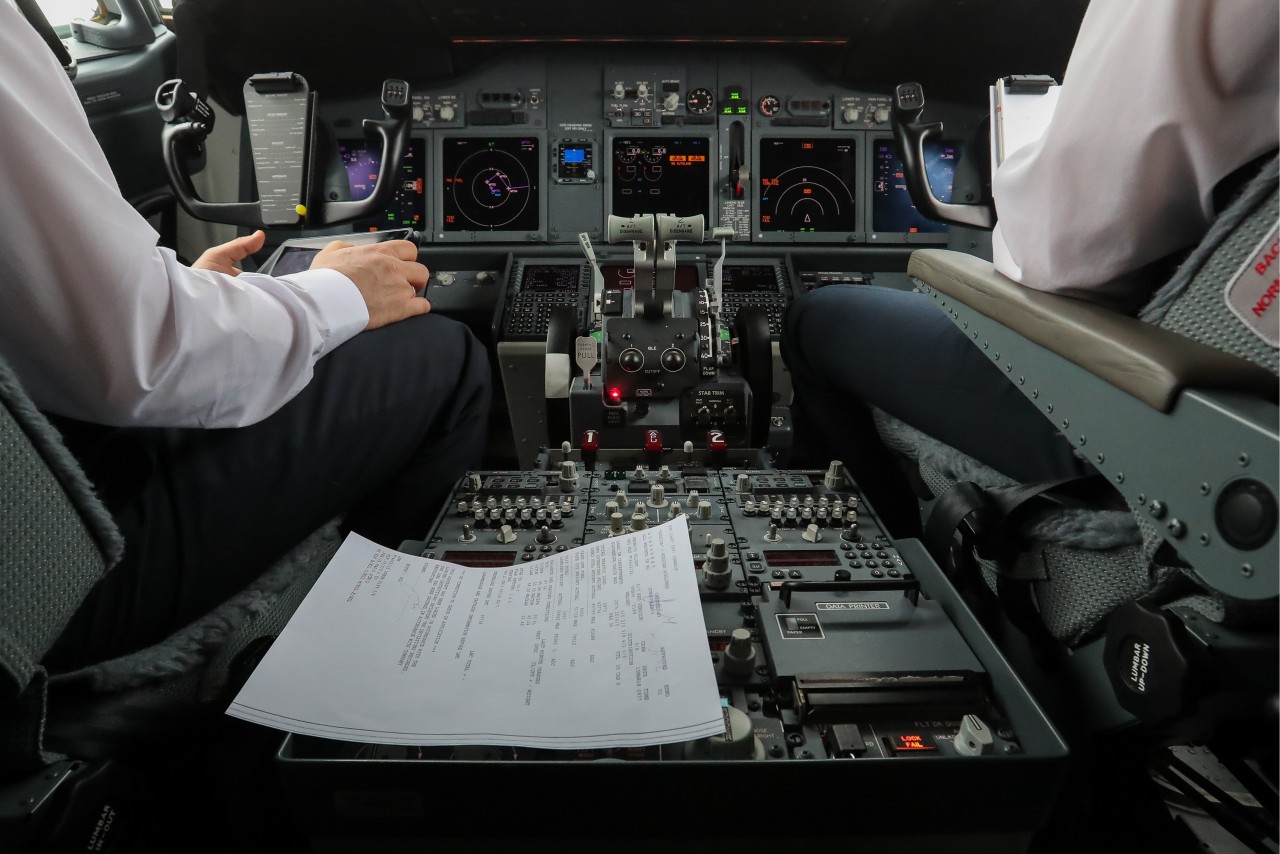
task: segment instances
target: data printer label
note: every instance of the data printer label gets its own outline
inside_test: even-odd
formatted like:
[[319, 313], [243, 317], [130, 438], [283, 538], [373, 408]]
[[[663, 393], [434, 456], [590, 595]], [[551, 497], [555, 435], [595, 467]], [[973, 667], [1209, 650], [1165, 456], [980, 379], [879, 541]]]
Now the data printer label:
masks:
[[815, 609], [822, 611], [856, 611], [879, 610], [891, 610], [888, 601], [860, 601], [858, 602], [823, 602], [815, 603]]

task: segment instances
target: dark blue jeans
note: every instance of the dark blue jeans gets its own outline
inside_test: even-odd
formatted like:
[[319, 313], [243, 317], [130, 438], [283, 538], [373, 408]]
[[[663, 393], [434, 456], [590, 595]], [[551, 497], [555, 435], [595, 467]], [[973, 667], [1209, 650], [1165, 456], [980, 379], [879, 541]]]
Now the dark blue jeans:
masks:
[[424, 537], [460, 476], [481, 463], [488, 420], [491, 375], [485, 349], [465, 326], [442, 316], [426, 315], [358, 335], [318, 362], [311, 383], [282, 409], [257, 424], [235, 429], [106, 428], [54, 419], [125, 536], [124, 559], [95, 586], [44, 661], [57, 673], [132, 651], [160, 640], [234, 595], [314, 530], [344, 512], [346, 527], [393, 548], [405, 539]]
[[795, 388], [795, 445], [820, 459], [836, 458], [848, 462], [868, 453], [885, 453], [869, 430], [868, 406], [876, 407], [1019, 481], [1030, 482], [1076, 476], [1084, 471], [1065, 438], [988, 357], [954, 325], [929, 297], [914, 292], [864, 285], [834, 285], [817, 290], [795, 301], [786, 318], [781, 348]]

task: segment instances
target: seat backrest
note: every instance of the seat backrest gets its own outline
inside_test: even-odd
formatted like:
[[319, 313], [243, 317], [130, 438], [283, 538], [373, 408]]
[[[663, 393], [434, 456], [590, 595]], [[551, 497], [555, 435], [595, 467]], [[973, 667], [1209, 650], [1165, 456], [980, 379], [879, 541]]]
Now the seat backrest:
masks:
[[[1270, 159], [1215, 220], [1209, 231], [1166, 284], [1157, 291], [1139, 313], [1139, 319], [1176, 332], [1184, 336], [1248, 360], [1280, 376], [1280, 350], [1249, 330], [1231, 308], [1231, 301], [1224, 293], [1225, 286], [1243, 273], [1258, 253], [1274, 255], [1280, 214], [1280, 155]], [[1261, 308], [1280, 313], [1280, 297], [1274, 296]], [[1273, 259], [1267, 270], [1275, 282], [1280, 262]]]
[[90, 588], [119, 558], [124, 548], [121, 534], [56, 431], [30, 401], [9, 366], [0, 359], [0, 731], [6, 735], [0, 746], [0, 769], [17, 772], [39, 766], [44, 760], [41, 739], [45, 699], [45, 675], [39, 663]]
[[0, 785], [30, 773], [61, 757], [46, 750], [46, 742], [79, 759], [108, 758], [123, 746], [147, 739], [161, 719], [172, 719], [217, 700], [230, 678], [233, 658], [257, 638], [278, 635], [342, 540], [337, 519], [321, 527], [240, 592], [165, 639], [142, 650], [51, 678], [39, 664], [89, 590], [119, 559], [125, 546], [120, 532], [58, 432], [35, 407], [9, 366], [0, 358]]

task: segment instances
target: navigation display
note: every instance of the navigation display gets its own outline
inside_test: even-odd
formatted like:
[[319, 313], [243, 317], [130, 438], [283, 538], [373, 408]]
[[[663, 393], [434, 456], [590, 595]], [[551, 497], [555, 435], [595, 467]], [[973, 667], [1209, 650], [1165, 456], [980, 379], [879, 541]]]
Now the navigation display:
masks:
[[835, 138], [776, 137], [760, 139], [759, 231], [792, 234], [853, 232], [856, 228], [856, 150], [854, 140]]
[[[875, 141], [873, 150], [872, 183], [873, 194], [872, 231], [888, 233], [945, 233], [948, 229], [947, 224], [929, 219], [922, 215], [912, 203], [903, 174], [903, 166], [895, 141], [886, 139]], [[934, 195], [942, 202], [950, 204], [952, 197], [956, 162], [962, 151], [962, 145], [955, 140], [929, 141], [925, 147], [925, 159], [926, 173]]]
[[709, 226], [710, 180], [709, 139], [705, 137], [631, 137], [612, 139], [612, 214], [626, 218], [638, 214], [669, 214], [677, 216], [702, 215]]
[[447, 232], [476, 231], [536, 231], [539, 227], [538, 185], [539, 141], [533, 137], [505, 137], [501, 138], [458, 137], [442, 139], [443, 185], [442, 193], [443, 211], [440, 230]]
[[[384, 212], [373, 217], [358, 221], [355, 226], [372, 231], [399, 227], [421, 229], [425, 218], [424, 174], [425, 170], [425, 142], [421, 139], [412, 139], [401, 163], [400, 173], [392, 178], [395, 184], [391, 200]], [[338, 141], [338, 149], [346, 171], [350, 198], [357, 201], [367, 198], [372, 194], [381, 163], [381, 149], [362, 139], [348, 139]]]

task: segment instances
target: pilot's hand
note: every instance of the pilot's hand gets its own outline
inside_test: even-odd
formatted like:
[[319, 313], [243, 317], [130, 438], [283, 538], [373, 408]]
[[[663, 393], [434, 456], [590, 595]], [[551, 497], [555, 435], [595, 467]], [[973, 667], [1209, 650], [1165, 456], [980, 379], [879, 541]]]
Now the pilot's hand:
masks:
[[427, 284], [429, 273], [427, 267], [417, 261], [419, 247], [409, 240], [393, 240], [380, 243], [355, 246], [340, 240], [329, 243], [313, 259], [311, 268], [331, 268], [347, 276], [356, 286], [365, 300], [369, 314], [368, 330], [431, 311], [429, 301], [417, 295], [417, 291]]
[[265, 234], [261, 229], [251, 234], [208, 249], [192, 264], [192, 268], [210, 270], [235, 276], [242, 271], [235, 265], [246, 257], [261, 250], [265, 241]]

